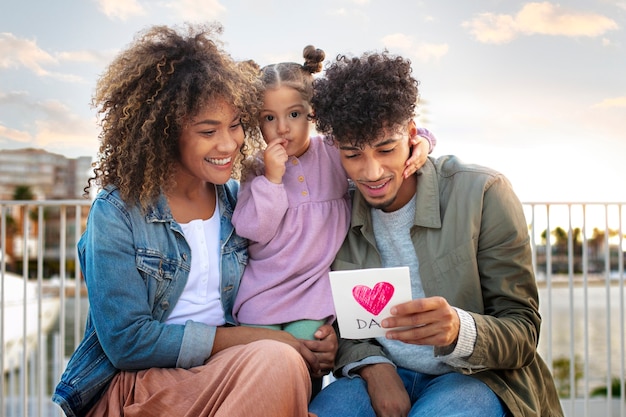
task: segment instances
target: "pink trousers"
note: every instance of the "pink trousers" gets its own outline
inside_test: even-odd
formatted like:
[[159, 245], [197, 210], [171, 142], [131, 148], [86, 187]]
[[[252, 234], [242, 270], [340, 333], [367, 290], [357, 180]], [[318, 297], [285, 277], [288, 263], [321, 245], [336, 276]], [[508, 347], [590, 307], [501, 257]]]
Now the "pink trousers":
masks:
[[207, 417], [267, 416], [278, 417], [315, 417], [307, 412], [311, 389], [310, 376], [304, 361], [298, 352], [287, 344], [270, 340], [264, 340], [229, 348], [211, 357], [204, 365], [189, 369], [173, 368], [155, 368], [139, 371], [122, 371], [115, 376], [105, 394], [89, 413], [88, 417], [102, 416], [117, 417], [152, 416]]

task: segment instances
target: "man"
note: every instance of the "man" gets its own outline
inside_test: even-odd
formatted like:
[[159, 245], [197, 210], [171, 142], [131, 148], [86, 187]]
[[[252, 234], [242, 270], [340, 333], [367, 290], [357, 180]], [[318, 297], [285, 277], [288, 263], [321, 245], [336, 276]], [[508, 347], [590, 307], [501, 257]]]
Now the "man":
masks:
[[327, 70], [324, 78], [316, 80], [313, 102], [319, 131], [332, 137], [339, 147], [343, 166], [355, 186], [351, 227], [333, 265], [335, 270], [404, 266], [409, 266], [413, 301], [395, 306], [381, 325], [390, 329], [384, 337], [373, 340], [341, 340], [334, 373], [341, 377], [323, 390], [311, 404], [310, 410], [320, 417], [337, 416], [563, 416], [552, 377], [546, 365], [536, 352], [541, 320], [538, 310], [538, 296], [531, 259], [528, 231], [521, 205], [506, 178], [491, 169], [462, 163], [457, 157], [430, 158], [418, 173], [406, 179], [401, 176], [404, 164], [410, 154], [409, 140], [416, 132], [414, 119], [418, 93], [418, 81], [412, 78], [410, 61], [385, 53], [363, 55], [359, 58], [340, 57]]

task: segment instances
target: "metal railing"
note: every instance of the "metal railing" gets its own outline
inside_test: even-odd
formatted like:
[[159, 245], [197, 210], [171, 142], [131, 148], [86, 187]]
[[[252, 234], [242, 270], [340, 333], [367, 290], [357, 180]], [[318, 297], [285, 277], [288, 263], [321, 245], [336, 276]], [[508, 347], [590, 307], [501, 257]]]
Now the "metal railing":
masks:
[[[533, 258], [540, 294], [540, 309], [543, 319], [538, 351], [552, 368], [566, 416], [570, 417], [589, 416], [626, 417], [625, 372], [624, 239], [623, 234], [626, 203], [541, 203], [524, 203], [533, 250]], [[76, 256], [76, 243], [85, 227], [90, 201], [84, 200], [62, 201], [0, 201], [0, 275], [2, 279], [0, 289], [0, 344], [1, 348], [0, 414], [7, 417], [28, 416], [62, 416], [60, 409], [51, 403], [50, 396], [70, 355], [82, 337], [88, 304]]]
[[626, 248], [624, 238], [626, 203], [525, 203], [524, 207], [532, 242], [534, 263], [540, 292], [540, 309], [543, 319], [538, 351], [550, 365], [561, 395], [563, 408], [567, 416], [626, 416], [625, 371], [625, 351], [624, 256]]
[[[0, 287], [0, 324], [1, 369], [3, 377], [0, 381], [0, 413], [7, 417], [45, 416], [64, 415], [50, 400], [51, 393], [64, 367], [67, 358], [82, 336], [84, 321], [74, 319], [86, 316], [86, 305], [75, 246], [85, 226], [87, 213], [91, 202], [87, 200], [51, 200], [47, 201], [0, 201], [0, 275], [2, 279]], [[68, 297], [72, 292], [73, 300]]]

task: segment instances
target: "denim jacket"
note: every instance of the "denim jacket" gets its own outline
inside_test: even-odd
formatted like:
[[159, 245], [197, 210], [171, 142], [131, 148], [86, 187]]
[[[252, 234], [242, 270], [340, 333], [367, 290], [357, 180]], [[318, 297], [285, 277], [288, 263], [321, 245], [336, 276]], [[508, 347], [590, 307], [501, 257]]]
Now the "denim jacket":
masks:
[[[114, 375], [120, 370], [137, 370], [155, 367], [174, 367], [189, 368], [203, 364], [211, 353], [217, 327], [191, 321], [182, 325], [164, 324], [181, 294], [187, 281], [191, 263], [191, 252], [180, 226], [173, 218], [164, 195], [146, 213], [137, 206], [129, 207], [122, 201], [117, 188], [107, 187], [98, 194], [91, 207], [86, 230], [78, 243], [78, 255], [88, 290], [90, 306], [83, 340], [71, 357], [52, 398], [68, 416], [80, 416], [89, 411], [105, 391]], [[227, 324], [233, 324], [232, 307], [247, 259], [247, 240], [235, 234], [231, 221], [239, 186], [238, 182], [232, 180], [216, 187], [221, 218], [220, 231], [221, 253], [221, 298]]]

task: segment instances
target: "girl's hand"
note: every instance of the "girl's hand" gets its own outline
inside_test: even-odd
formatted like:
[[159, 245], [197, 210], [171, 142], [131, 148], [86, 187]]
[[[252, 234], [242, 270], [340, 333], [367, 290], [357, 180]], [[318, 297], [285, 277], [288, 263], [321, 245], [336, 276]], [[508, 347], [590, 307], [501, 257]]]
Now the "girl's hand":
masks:
[[264, 152], [265, 173], [265, 177], [271, 182], [278, 184], [282, 183], [282, 179], [286, 170], [285, 162], [286, 163], [288, 159], [288, 155], [285, 148], [286, 140], [282, 138], [278, 138], [270, 141]]
[[423, 166], [427, 158], [428, 154], [430, 150], [430, 145], [428, 141], [424, 138], [416, 134], [410, 138], [410, 145], [412, 146], [412, 150], [410, 158], [406, 161], [403, 176], [405, 179], [409, 177], [414, 174], [417, 170]]

